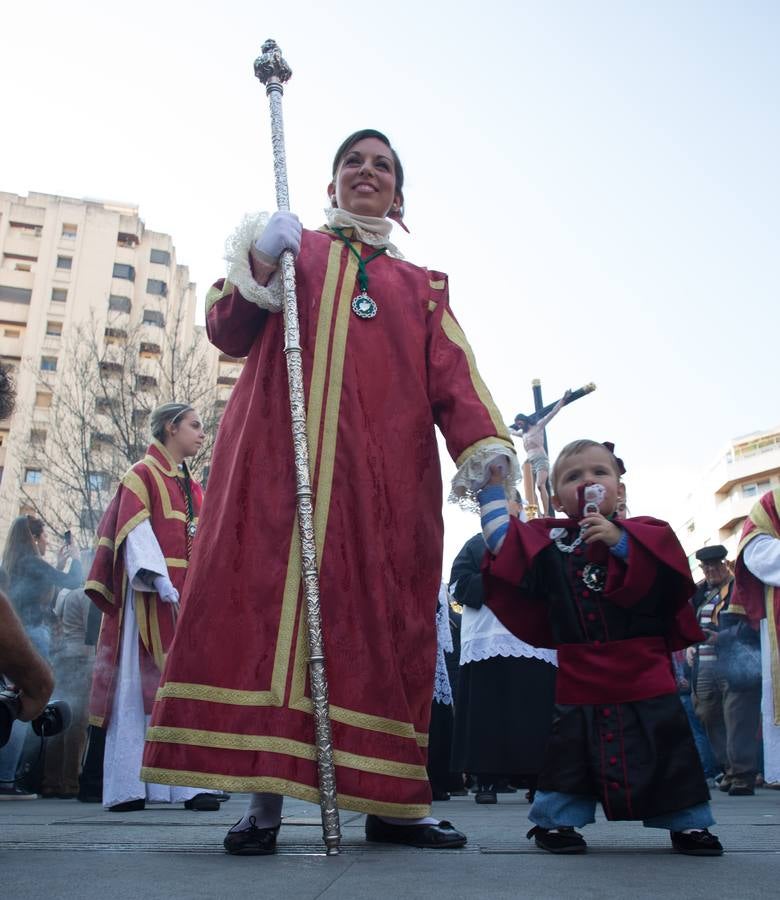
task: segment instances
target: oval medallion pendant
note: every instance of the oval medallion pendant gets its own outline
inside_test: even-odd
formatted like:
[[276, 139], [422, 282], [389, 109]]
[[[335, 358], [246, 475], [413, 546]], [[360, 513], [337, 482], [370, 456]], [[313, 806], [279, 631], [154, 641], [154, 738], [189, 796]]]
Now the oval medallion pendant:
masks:
[[355, 315], [363, 319], [370, 319], [376, 316], [378, 308], [376, 303], [364, 290], [353, 298], [351, 306]]
[[197, 526], [194, 522], [190, 522], [187, 526], [187, 532], [190, 538], [194, 538], [197, 530]]

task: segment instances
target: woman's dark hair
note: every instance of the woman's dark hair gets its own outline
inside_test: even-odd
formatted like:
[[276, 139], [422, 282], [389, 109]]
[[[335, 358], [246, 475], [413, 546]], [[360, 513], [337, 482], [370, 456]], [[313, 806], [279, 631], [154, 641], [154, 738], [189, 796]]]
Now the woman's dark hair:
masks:
[[15, 404], [16, 392], [15, 384], [11, 375], [11, 368], [0, 362], [0, 420], [9, 418], [13, 412]]
[[403, 166], [397, 153], [392, 146], [388, 137], [383, 133], [373, 129], [362, 129], [348, 136], [339, 147], [334, 157], [332, 169], [332, 177], [335, 178], [339, 164], [346, 153], [359, 141], [369, 138], [375, 138], [386, 144], [391, 153], [395, 170], [395, 189], [401, 200], [401, 214], [403, 213], [404, 199], [403, 191], [404, 175]]
[[42, 535], [44, 526], [41, 520], [29, 515], [24, 515], [16, 517], [9, 530], [3, 554], [3, 567], [6, 571], [9, 578], [13, 578], [17, 573], [17, 569], [21, 560], [30, 555], [39, 555], [35, 540]]

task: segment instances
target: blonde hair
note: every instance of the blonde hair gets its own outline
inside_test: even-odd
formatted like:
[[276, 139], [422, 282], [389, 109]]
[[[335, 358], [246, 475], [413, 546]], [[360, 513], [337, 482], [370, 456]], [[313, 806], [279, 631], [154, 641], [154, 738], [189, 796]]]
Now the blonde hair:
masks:
[[184, 403], [179, 403], [171, 401], [162, 404], [155, 408], [151, 414], [150, 419], [150, 428], [153, 437], [162, 443], [165, 443], [166, 435], [166, 431], [165, 427], [168, 423], [175, 424], [185, 413], [194, 409], [191, 405]]
[[621, 477], [621, 471], [617, 459], [612, 451], [602, 443], [589, 439], [579, 439], [569, 443], [561, 450], [556, 459], [552, 468], [551, 475], [551, 483], [554, 493], [557, 489], [557, 480], [561, 467], [565, 461], [578, 454], [590, 448], [598, 448], [605, 451], [608, 455], [612, 466], [619, 481]]

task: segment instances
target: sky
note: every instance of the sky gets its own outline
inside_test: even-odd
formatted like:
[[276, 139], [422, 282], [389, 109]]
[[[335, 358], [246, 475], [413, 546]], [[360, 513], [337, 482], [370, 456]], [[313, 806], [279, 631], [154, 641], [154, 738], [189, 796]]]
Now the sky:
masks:
[[[547, 431], [552, 453], [580, 436], [614, 441], [626, 464], [629, 509], [678, 522], [685, 497], [732, 437], [780, 425], [777, 369], [780, 160], [780, 4], [768, 0], [549, 0], [478, 3], [398, 0], [382, 4], [271, 3], [222, 0], [218, 2], [12, 3], [2, 3], [0, 190], [118, 200], [137, 204], [148, 228], [173, 235], [179, 262], [188, 265], [202, 305], [208, 285], [222, 275], [223, 240], [247, 211], [275, 208], [267, 100], [251, 68], [265, 38], [275, 37], [294, 72], [283, 97], [291, 205], [308, 228], [321, 225], [333, 153], [347, 133], [370, 126], [389, 134], [404, 163], [408, 235], [397, 240], [409, 260], [449, 273], [451, 305], [473, 347], [480, 370], [506, 420], [532, 408], [531, 380], [540, 378], [546, 403], [591, 380], [598, 390], [564, 410]], [[445, 510], [445, 571], [463, 542], [479, 529], [476, 517], [450, 507]], [[445, 480], [455, 467], [444, 459]]]

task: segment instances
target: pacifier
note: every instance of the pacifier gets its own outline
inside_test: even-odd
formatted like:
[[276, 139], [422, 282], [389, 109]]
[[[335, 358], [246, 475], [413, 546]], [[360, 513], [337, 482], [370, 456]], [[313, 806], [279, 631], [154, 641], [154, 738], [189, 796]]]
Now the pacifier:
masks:
[[603, 502], [606, 495], [606, 490], [604, 486], [598, 483], [588, 483], [578, 487], [578, 505], [580, 518], [587, 515], [600, 513], [600, 507]]

